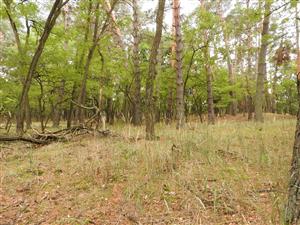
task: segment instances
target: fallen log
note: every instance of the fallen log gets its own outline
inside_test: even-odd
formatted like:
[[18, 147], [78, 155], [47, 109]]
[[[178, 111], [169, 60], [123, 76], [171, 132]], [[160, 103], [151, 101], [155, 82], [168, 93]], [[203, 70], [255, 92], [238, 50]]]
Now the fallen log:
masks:
[[46, 140], [42, 140], [29, 137], [19, 136], [0, 136], [0, 142], [6, 142], [21, 141], [37, 144], [47, 144], [50, 142]]
[[76, 136], [87, 134], [99, 135], [104, 136], [108, 136], [112, 133], [108, 130], [97, 130], [82, 126], [76, 126], [71, 128], [59, 130], [54, 132], [40, 133], [38, 131], [34, 130], [32, 130], [36, 133], [31, 136], [0, 136], [0, 143], [3, 142], [9, 142], [20, 141], [27, 142], [35, 144], [44, 145], [49, 144], [53, 142], [64, 141], [70, 140], [72, 138]]

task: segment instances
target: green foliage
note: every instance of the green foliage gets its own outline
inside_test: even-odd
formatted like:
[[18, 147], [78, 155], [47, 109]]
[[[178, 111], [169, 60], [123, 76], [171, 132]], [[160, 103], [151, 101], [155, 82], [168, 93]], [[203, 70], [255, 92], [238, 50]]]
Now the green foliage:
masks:
[[[291, 24], [291, 18], [282, 18], [276, 14], [272, 15], [270, 33], [259, 40], [261, 30], [259, 25], [262, 21], [263, 9], [259, 4], [249, 4], [249, 7], [239, 2], [232, 6], [231, 1], [222, 1], [220, 4], [214, 1], [208, 1], [205, 7], [196, 6], [194, 12], [187, 16], [182, 18], [183, 48], [183, 70], [185, 90], [185, 103], [187, 112], [193, 114], [205, 113], [207, 109], [207, 76], [205, 66], [209, 64], [213, 73], [213, 93], [215, 109], [223, 112], [228, 111], [229, 105], [235, 101], [241, 109], [247, 96], [254, 99], [256, 86], [256, 64], [260, 41], [268, 42], [270, 46], [268, 62], [268, 81], [265, 87], [275, 96], [277, 112], [295, 114], [297, 107], [297, 94], [294, 73], [296, 66], [289, 62], [279, 68], [280, 79], [273, 83], [274, 77], [274, 56], [281, 42], [288, 47], [293, 61], [295, 57], [295, 51], [292, 38], [281, 36], [287, 24]], [[75, 95], [76, 100], [83, 77], [85, 64], [89, 49], [92, 45], [94, 20], [96, 13], [99, 17], [99, 33], [108, 13], [101, 6], [99, 11], [94, 10], [97, 0], [92, 1], [93, 6], [90, 16], [88, 10], [90, 2], [82, 0], [72, 4], [67, 19], [67, 27], [61, 14], [43, 50], [29, 94], [30, 104], [33, 112], [37, 112], [39, 108], [38, 99], [42, 98], [45, 104], [47, 116], [51, 116], [53, 106], [59, 101], [58, 95], [62, 82], [64, 82], [64, 93], [62, 107], [66, 112], [69, 106], [74, 84], [77, 88]], [[102, 35], [96, 48], [88, 71], [87, 92], [87, 107], [97, 100], [101, 88], [104, 99], [113, 99], [115, 110], [120, 113], [123, 109], [124, 103], [130, 102], [132, 108], [134, 82], [133, 71], [132, 30], [132, 21], [131, 8], [119, 2], [114, 11], [116, 15], [116, 24], [110, 24]], [[51, 3], [39, 4], [33, 1], [11, 1], [11, 15], [17, 27], [21, 41], [23, 53], [19, 53], [15, 43], [15, 38], [5, 11], [5, 5], [1, 4], [0, 17], [4, 19], [0, 26], [0, 32], [6, 33], [0, 51], [0, 65], [4, 75], [1, 79], [0, 88], [0, 101], [2, 106], [13, 111], [17, 104], [25, 77], [42, 31], [45, 20], [45, 12], [50, 9]], [[166, 29], [160, 48], [154, 94], [158, 110], [165, 115], [168, 105], [169, 94], [173, 93], [173, 108], [176, 96], [175, 70], [171, 66], [173, 34]], [[141, 74], [141, 85], [142, 105], [145, 101], [145, 79], [148, 73], [150, 51], [154, 34], [152, 27], [148, 25], [154, 14], [140, 12], [140, 31], [141, 38], [139, 54]], [[115, 33], [110, 31], [115, 25], [120, 29], [125, 49], [120, 48], [116, 42]], [[234, 81], [229, 83], [228, 56], [232, 64]], [[30, 34], [26, 33], [26, 18], [29, 22]], [[43, 88], [43, 97], [37, 78], [41, 81]], [[227, 47], [224, 42], [225, 36], [228, 40]], [[291, 1], [291, 5], [295, 7], [296, 1]], [[89, 19], [91, 24], [86, 24]]]

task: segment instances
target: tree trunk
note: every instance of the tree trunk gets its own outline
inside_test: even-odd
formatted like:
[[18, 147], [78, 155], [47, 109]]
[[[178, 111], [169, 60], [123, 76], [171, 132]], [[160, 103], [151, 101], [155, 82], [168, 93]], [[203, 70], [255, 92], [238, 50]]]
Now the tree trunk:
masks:
[[208, 116], [208, 124], [214, 124], [215, 122], [215, 118], [214, 107], [213, 98], [212, 81], [212, 73], [210, 65], [208, 64], [210, 62], [207, 62], [207, 64], [205, 65], [207, 80], [207, 92]]
[[[98, 14], [99, 6], [99, 1], [96, 5], [95, 10], [95, 15], [94, 28], [92, 45], [90, 46], [87, 58], [85, 63], [83, 77], [81, 84], [79, 98], [78, 96], [78, 101], [79, 105], [83, 105], [85, 104], [86, 96], [86, 86], [88, 78], [90, 65], [95, 51], [97, 47], [99, 41], [101, 37], [106, 30], [109, 24], [109, 20], [110, 18], [116, 3], [117, 3], [117, 0], [115, 0], [110, 8], [109, 13], [108, 11], [105, 21], [101, 24], [103, 24], [101, 29], [98, 33], [99, 27], [98, 28], [99, 22], [99, 12]], [[84, 124], [84, 110], [82, 107], [78, 107], [77, 113], [76, 117], [80, 124]], [[87, 22], [90, 22], [90, 19], [88, 19]], [[88, 12], [91, 13], [91, 11]]]
[[[86, 87], [89, 74], [89, 70], [90, 66], [95, 50], [97, 46], [98, 40], [98, 29], [99, 19], [99, 15], [97, 11], [99, 10], [99, 4], [98, 2], [95, 9], [96, 13], [94, 24], [93, 42], [91, 47], [89, 49], [88, 55], [86, 60], [84, 68], [84, 72], [81, 84], [80, 93], [78, 99], [79, 106], [80, 105], [85, 105], [86, 97]], [[77, 119], [79, 123], [79, 124], [83, 124], [85, 119], [84, 110], [82, 107], [79, 107], [77, 111]]]
[[62, 109], [61, 105], [63, 101], [64, 97], [65, 85], [65, 80], [62, 80], [61, 83], [61, 85], [58, 92], [57, 101], [54, 106], [53, 115], [53, 127], [58, 127], [60, 123], [61, 113], [62, 115]]
[[31, 115], [31, 110], [29, 101], [28, 96], [25, 101], [26, 108], [25, 111], [25, 118], [26, 126], [26, 130], [31, 129], [32, 120]]
[[76, 87], [76, 83], [75, 81], [72, 88], [72, 92], [70, 104], [68, 113], [67, 122], [67, 128], [71, 128], [72, 124], [72, 122], [74, 111], [74, 105], [73, 101], [75, 101], [76, 95], [77, 85]]
[[133, 48], [133, 54], [134, 78], [135, 82], [134, 91], [134, 95], [133, 116], [133, 124], [136, 125], [140, 125], [142, 121], [141, 108], [141, 72], [140, 67], [139, 46], [140, 42], [139, 27], [139, 9], [138, 5], [137, 0], [133, 0], [133, 39], [134, 43]]
[[[80, 87], [79, 82], [75, 81], [73, 85], [72, 94], [72, 100], [70, 103], [68, 119], [67, 124], [67, 128], [71, 127], [73, 116], [74, 113], [74, 121], [76, 125], [79, 119], [79, 114], [83, 113], [78, 111], [82, 108], [79, 107], [75, 109], [74, 110], [74, 105], [72, 101], [76, 101], [75, 98], [77, 97], [76, 93]], [[93, 5], [92, 0], [89, 0], [88, 10], [87, 13], [87, 17], [85, 27], [84, 39], [84, 43], [87, 43], [89, 41], [89, 37], [91, 20], [92, 9]], [[83, 76], [84, 66], [83, 67], [84, 62], [84, 58], [87, 50], [87, 46], [85, 44], [84, 47], [80, 55], [80, 57], [75, 69], [79, 74]], [[79, 51], [78, 48], [77, 51]], [[79, 94], [78, 97], [79, 99]]]
[[[228, 69], [229, 83], [232, 87], [235, 83], [234, 72], [234, 69], [230, 54], [227, 34], [224, 31], [224, 39], [226, 50], [227, 65]], [[232, 89], [229, 93], [231, 100], [229, 107], [229, 113], [234, 116], [237, 114], [237, 107], [236, 94], [234, 90]]]
[[155, 132], [154, 128], [155, 118], [155, 108], [153, 96], [154, 85], [154, 81], [157, 73], [156, 69], [158, 50], [160, 43], [162, 34], [163, 22], [165, 4], [165, 0], [159, 0], [157, 13], [156, 18], [156, 31], [152, 46], [151, 51], [149, 62], [149, 68], [148, 75], [146, 81], [146, 107], [147, 109], [145, 113], [146, 127], [146, 139], [151, 140], [155, 139]]
[[181, 29], [180, 8], [180, 0], [173, 0], [173, 13], [175, 30], [176, 52], [176, 66], [175, 64], [176, 70], [176, 122], [177, 120], [176, 128], [178, 129], [183, 127], [184, 126], [185, 118], [184, 120], [185, 115], [184, 100], [184, 85], [183, 81], [182, 62], [182, 53], [183, 47]]
[[264, 83], [266, 75], [266, 59], [268, 43], [269, 26], [270, 20], [270, 11], [271, 5], [270, 1], [266, 0], [265, 3], [265, 9], [263, 23], [263, 27], [261, 35], [261, 45], [259, 53], [258, 64], [258, 69], [256, 86], [255, 107], [255, 120], [258, 122], [263, 122], [264, 120], [263, 115], [263, 111], [264, 89]]
[[[23, 74], [26, 69], [26, 63], [25, 58], [28, 41], [30, 33], [30, 28], [28, 25], [28, 21], [26, 18], [26, 24], [27, 32], [26, 37], [25, 46], [22, 47], [19, 34], [16, 23], [13, 19], [12, 15], [11, 14], [11, 2], [9, 1], [4, 1], [6, 13], [9, 19], [10, 24], [13, 31], [14, 36], [20, 58], [19, 62], [21, 74]], [[25, 100], [25, 112], [26, 129], [30, 129], [32, 121], [31, 120], [31, 111], [28, 96]], [[21, 76], [21, 83], [24, 85], [25, 80]], [[18, 121], [18, 116], [17, 119]]]
[[[294, 143], [292, 161], [290, 175], [291, 173], [289, 184], [288, 201], [286, 207], [285, 220], [287, 224], [297, 225], [300, 220], [300, 79], [299, 75], [300, 71], [299, 70], [297, 79], [298, 95], [299, 106], [297, 117], [297, 122], [295, 134], [295, 139]], [[298, 54], [298, 58], [300, 58], [299, 53]]]
[[173, 114], [173, 88], [169, 87], [167, 101], [166, 117], [166, 124], [170, 124], [172, 122]]
[[[215, 122], [215, 117], [214, 106], [213, 97], [212, 78], [212, 72], [210, 62], [211, 61], [210, 54], [209, 37], [208, 30], [205, 30], [203, 34], [203, 36], [205, 44], [204, 53], [204, 57], [206, 60], [205, 68], [207, 81], [207, 102], [208, 120], [208, 124], [214, 124]], [[205, 1], [201, 1], [201, 9], [206, 10], [206, 3]]]
[[298, 101], [298, 107], [297, 122], [295, 134], [295, 138], [293, 150], [291, 169], [290, 173], [291, 175], [289, 183], [288, 201], [286, 206], [285, 219], [286, 224], [293, 225], [297, 225], [300, 220], [300, 59], [299, 36], [298, 13], [297, 6], [296, 7], [296, 32], [297, 42], [296, 40], [297, 46], [297, 79]]
[[66, 3], [61, 0], [55, 0], [44, 27], [43, 33], [39, 41], [39, 43], [37, 48], [32, 59], [24, 84], [23, 87], [18, 106], [17, 115], [18, 113], [17, 120], [17, 133], [22, 135], [24, 131], [24, 122], [26, 111], [26, 98], [28, 98], [28, 92], [29, 92], [33, 76], [39, 60], [44, 48], [46, 42], [51, 32], [51, 31], [55, 24], [56, 20], [59, 15], [61, 11], [61, 7]]

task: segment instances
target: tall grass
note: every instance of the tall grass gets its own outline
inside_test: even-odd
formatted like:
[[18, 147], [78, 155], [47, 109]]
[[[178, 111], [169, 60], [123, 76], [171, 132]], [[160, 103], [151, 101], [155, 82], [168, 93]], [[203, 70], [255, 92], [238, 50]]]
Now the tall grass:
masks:
[[[133, 213], [140, 224], [146, 224], [280, 224], [286, 193], [295, 124], [295, 120], [278, 120], [268, 121], [260, 125], [250, 122], [223, 121], [213, 126], [197, 123], [191, 123], [184, 129], [177, 131], [173, 125], [158, 124], [157, 129], [160, 139], [156, 141], [147, 141], [139, 138], [144, 133], [144, 129], [125, 125], [117, 125], [111, 128], [125, 137], [123, 138], [110, 137], [106, 138], [90, 137], [67, 143], [57, 143], [38, 149], [16, 145], [13, 150], [1, 150], [4, 156], [1, 160], [1, 184], [6, 195], [12, 200], [23, 195], [29, 202], [35, 200], [41, 204], [24, 213], [23, 220], [29, 220], [35, 213], [37, 220], [42, 217], [49, 223], [74, 224], [84, 224], [90, 220], [104, 222], [101, 224], [128, 224]], [[1, 211], [4, 216], [8, 213]], [[136, 141], [129, 137], [135, 137]], [[19, 213], [19, 209], [14, 210]]]

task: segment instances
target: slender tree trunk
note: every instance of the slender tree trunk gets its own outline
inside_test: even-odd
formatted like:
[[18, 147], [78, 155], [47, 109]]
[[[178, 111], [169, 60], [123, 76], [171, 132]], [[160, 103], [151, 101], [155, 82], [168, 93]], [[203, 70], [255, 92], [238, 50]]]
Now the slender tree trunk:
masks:
[[[98, 40], [98, 33], [99, 15], [97, 11], [99, 10], [99, 4], [98, 2], [95, 9], [96, 13], [94, 25], [93, 41], [92, 45], [89, 50], [87, 58], [85, 64], [84, 68], [84, 72], [81, 84], [80, 93], [78, 99], [78, 103], [81, 105], [85, 105], [86, 97], [86, 87], [89, 74], [89, 70], [92, 59], [97, 46]], [[79, 107], [77, 113], [77, 118], [80, 124], [83, 124], [85, 119], [84, 110], [82, 107]]]
[[291, 169], [291, 175], [289, 183], [288, 200], [286, 207], [285, 220], [286, 224], [295, 225], [299, 224], [300, 220], [300, 58], [299, 35], [298, 14], [297, 5], [296, 7], [296, 26], [297, 48], [297, 79], [298, 101], [298, 107], [297, 122], [295, 134], [295, 138], [293, 150]]
[[158, 51], [161, 39], [162, 33], [165, 4], [165, 0], [159, 0], [157, 13], [156, 18], [156, 31], [152, 46], [151, 51], [149, 62], [149, 68], [148, 75], [146, 81], [146, 107], [147, 109], [145, 113], [146, 127], [146, 139], [151, 140], [155, 139], [155, 132], [154, 128], [155, 118], [155, 108], [153, 96], [154, 85], [154, 81], [157, 73], [156, 68]]
[[133, 37], [134, 41], [133, 50], [134, 78], [135, 82], [134, 91], [133, 120], [133, 124], [136, 125], [140, 125], [142, 121], [141, 108], [141, 72], [140, 67], [139, 46], [140, 42], [139, 27], [139, 7], [137, 1], [138, 0], [134, 0], [132, 1], [133, 5]]
[[[227, 65], [228, 69], [229, 83], [232, 87], [235, 83], [234, 70], [234, 66], [231, 59], [229, 48], [230, 48], [229, 46], [227, 34], [224, 31], [224, 39], [226, 50]], [[237, 114], [237, 107], [236, 94], [234, 90], [231, 90], [229, 93], [231, 100], [229, 108], [229, 113], [234, 116]]]
[[23, 87], [18, 106], [17, 121], [17, 126], [16, 126], [18, 135], [19, 134], [23, 134], [24, 130], [24, 122], [26, 111], [26, 98], [28, 98], [28, 92], [29, 92], [33, 76], [39, 60], [44, 48], [46, 42], [51, 32], [51, 31], [55, 24], [56, 20], [59, 15], [61, 11], [61, 7], [65, 4], [62, 0], [55, 0], [46, 22], [41, 38], [40, 38], [38, 46], [33, 57], [26, 77]]
[[277, 109], [276, 102], [276, 98], [277, 94], [276, 91], [276, 87], [278, 79], [277, 72], [278, 74], [278, 66], [276, 63], [275, 67], [274, 76], [272, 82], [272, 89], [271, 104], [271, 111], [272, 113], [276, 113]]
[[73, 108], [74, 110], [74, 105], [73, 101], [75, 101], [76, 95], [77, 86], [76, 88], [76, 83], [75, 81], [72, 88], [72, 92], [70, 104], [68, 113], [67, 122], [67, 128], [71, 128], [72, 124], [72, 121], [74, 112]]
[[[203, 34], [203, 36], [205, 44], [204, 53], [204, 57], [206, 60], [205, 69], [206, 73], [207, 89], [207, 102], [208, 120], [208, 124], [214, 124], [215, 122], [215, 116], [214, 107], [213, 96], [212, 77], [212, 72], [210, 62], [211, 61], [210, 54], [209, 37], [208, 30], [205, 30]], [[205, 1], [201, 1], [201, 8], [205, 10], [206, 10], [206, 3]]]
[[[248, 119], [249, 121], [252, 120], [253, 116], [254, 108], [252, 95], [250, 90], [251, 88], [249, 82], [250, 79], [253, 79], [251, 77], [252, 72], [251, 59], [251, 53], [252, 52], [248, 51], [247, 65], [248, 67], [246, 77], [246, 89], [247, 107]], [[250, 36], [247, 38], [249, 39], [248, 43], [248, 47], [250, 50], [250, 44], [251, 44], [250, 40]]]
[[268, 39], [270, 18], [270, 11], [271, 5], [270, 1], [266, 0], [265, 3], [265, 9], [263, 23], [263, 27], [261, 35], [261, 45], [259, 53], [258, 64], [258, 69], [256, 86], [255, 107], [255, 120], [258, 122], [263, 122], [264, 120], [263, 115], [263, 111], [264, 89], [264, 83], [266, 75], [266, 59], [268, 43]]
[[[63, 101], [65, 92], [65, 82], [64, 78], [62, 78], [58, 92], [57, 101], [54, 108], [53, 115], [53, 127], [57, 127], [59, 126], [62, 112], [62, 107], [61, 105]], [[63, 17], [64, 31], [67, 32], [69, 24], [69, 9], [68, 7], [64, 7], [62, 15], [63, 15]], [[68, 40], [65, 40], [64, 45], [64, 50], [67, 51], [68, 47]]]
[[173, 13], [175, 30], [176, 52], [176, 66], [175, 64], [176, 70], [176, 122], [177, 120], [176, 128], [178, 129], [183, 127], [184, 126], [185, 118], [184, 120], [185, 115], [184, 100], [184, 84], [183, 80], [182, 63], [182, 53], [183, 47], [181, 29], [180, 8], [180, 0], [173, 0]]
[[[20, 62], [19, 60], [21, 74], [25, 73], [26, 67], [26, 62], [25, 57], [28, 44], [28, 42], [30, 34], [30, 28], [28, 24], [28, 20], [26, 19], [25, 23], [27, 28], [26, 33], [26, 38], [25, 45], [22, 47], [19, 34], [16, 23], [13, 18], [11, 12], [11, 2], [6, 0], [4, 1], [5, 9], [6, 13], [9, 19], [10, 24], [13, 31], [14, 36], [20, 58]], [[26, 129], [30, 129], [32, 121], [31, 120], [31, 111], [28, 97], [26, 97], [25, 102], [25, 113]], [[24, 80], [22, 76], [20, 79], [22, 84], [24, 85], [25, 80]], [[18, 121], [18, 117], [17, 115], [17, 119]]]
[[168, 92], [167, 103], [166, 118], [166, 124], [170, 124], [172, 122], [173, 114], [173, 88], [169, 88]]
[[[98, 29], [99, 30], [98, 24], [99, 26], [99, 12], [98, 14], [99, 6], [99, 1], [96, 5], [95, 9], [96, 11], [94, 25], [93, 39], [92, 44], [89, 50], [85, 64], [84, 69], [83, 78], [81, 83], [80, 92], [78, 99], [78, 101], [79, 105], [83, 105], [85, 104], [86, 96], [86, 86], [88, 78], [90, 65], [95, 51], [97, 47], [99, 40], [106, 30], [109, 24], [110, 19], [114, 8], [118, 0], [115, 0], [110, 8], [110, 9], [107, 14], [105, 21], [104, 21], [101, 29], [99, 33]], [[81, 106], [80, 108], [79, 106], [77, 113], [77, 119], [81, 125], [82, 123], [83, 125], [85, 114], [84, 116], [84, 111]]]
[[[75, 109], [74, 110], [74, 105], [72, 101], [76, 101], [75, 99], [77, 96], [76, 94], [80, 86], [78, 81], [75, 81], [73, 85], [72, 94], [72, 100], [70, 103], [68, 120], [67, 123], [67, 127], [71, 127], [73, 116], [74, 113], [74, 119], [75, 125], [79, 120], [79, 118], [82, 113], [81, 109], [79, 107]], [[85, 27], [84, 39], [84, 43], [87, 43], [89, 41], [89, 37], [91, 22], [91, 17], [93, 4], [92, 0], [89, 0], [88, 10], [87, 13], [87, 17]], [[83, 72], [84, 70], [84, 65], [83, 67], [84, 62], [84, 58], [87, 50], [87, 48], [84, 44], [84, 47], [80, 55], [80, 57], [75, 69], [80, 75], [84, 76]], [[79, 51], [78, 48], [77, 51]], [[79, 99], [79, 94], [78, 97]]]
[[205, 65], [207, 80], [207, 95], [208, 113], [208, 124], [214, 124], [215, 122], [215, 118], [214, 107], [213, 98], [212, 81], [212, 73], [210, 65], [208, 64], [210, 62], [207, 62], [207, 64]]
[[57, 98], [57, 102], [54, 106], [53, 115], [53, 127], [58, 127], [60, 123], [61, 113], [62, 115], [62, 109], [61, 105], [63, 101], [65, 92], [65, 80], [62, 80], [59, 89]]
[[[173, 77], [171, 77], [171, 78], [168, 82], [168, 94], [167, 101], [166, 120], [166, 124], [170, 124], [172, 122], [173, 118], [174, 99], [173, 94], [175, 88], [174, 86]], [[171, 46], [171, 51], [170, 64], [173, 70], [176, 71], [176, 38], [173, 38], [173, 40]], [[172, 36], [175, 37], [176, 37], [175, 23], [175, 18], [176, 17], [172, 16]]]
[[31, 113], [31, 109], [29, 101], [29, 100], [28, 96], [25, 101], [25, 118], [26, 126], [26, 130], [31, 129], [32, 120]]

